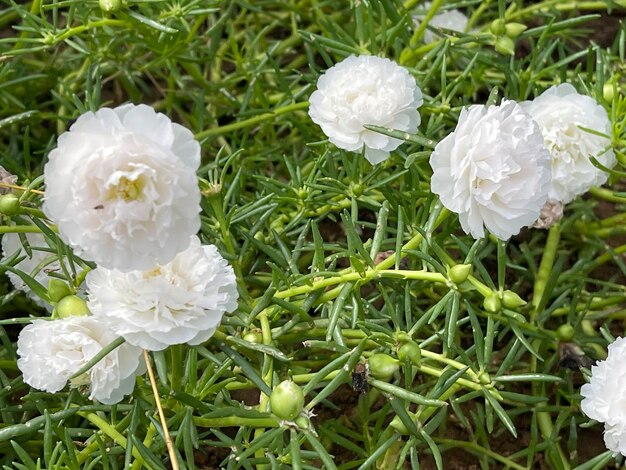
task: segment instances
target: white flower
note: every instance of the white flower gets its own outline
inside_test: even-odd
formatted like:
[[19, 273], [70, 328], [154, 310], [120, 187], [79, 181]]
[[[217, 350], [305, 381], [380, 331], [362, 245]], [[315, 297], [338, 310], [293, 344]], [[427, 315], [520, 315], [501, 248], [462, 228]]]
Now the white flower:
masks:
[[359, 152], [365, 147], [365, 156], [370, 163], [376, 164], [389, 158], [389, 154], [404, 142], [364, 128], [366, 124], [379, 126], [415, 133], [421, 120], [417, 109], [423, 102], [422, 93], [415, 80], [405, 69], [389, 59], [372, 56], [350, 56], [326, 71], [317, 81], [317, 89], [310, 97], [309, 115], [314, 122], [319, 125], [332, 143], [344, 150]]
[[[31, 256], [28, 255], [23, 246], [20, 237], [17, 233], [7, 233], [2, 236], [2, 248], [4, 258], [9, 257], [19, 251], [19, 257], [25, 257], [22, 261], [14, 265], [15, 268], [29, 275], [41, 284], [44, 288], [48, 288], [48, 283], [51, 278], [47, 275], [53, 272], [62, 274], [61, 266], [55, 253], [50, 252], [50, 248], [46, 242], [44, 236], [40, 233], [28, 233], [24, 234], [31, 249]], [[51, 306], [44, 301], [28, 287], [24, 281], [17, 274], [7, 271], [8, 276], [15, 289], [23, 291], [27, 296], [38, 305], [45, 308], [51, 309]]]
[[[21, 331], [17, 342], [18, 366], [23, 373], [24, 382], [37, 389], [55, 393], [64, 388], [71, 376], [79, 370], [105, 347], [117, 338], [103, 323], [94, 317], [86, 316], [79, 317], [74, 316], [63, 319], [50, 321], [44, 320], [35, 320]], [[135, 384], [135, 375], [145, 371], [145, 364], [141, 356], [142, 350], [125, 343], [112, 351], [82, 376], [72, 380], [72, 386], [90, 386], [90, 399], [96, 399], [105, 404], [117, 403], [126, 395], [131, 393]]]
[[223, 314], [235, 310], [238, 296], [235, 276], [232, 269], [213, 245], [202, 246], [198, 238], [194, 235], [188, 249], [178, 254], [170, 264], [158, 266], [150, 270], [126, 273], [99, 267], [87, 275], [87, 283], [89, 294], [88, 306], [93, 314], [107, 323], [112, 330], [132, 344], [151, 350], [161, 350], [170, 345], [184, 343], [195, 345], [202, 343], [212, 336], [221, 321]]
[[550, 182], [550, 155], [543, 145], [543, 138], [537, 125], [520, 107], [516, 102], [503, 100], [501, 106], [474, 105], [462, 110], [455, 131], [438, 143], [430, 158], [430, 164], [434, 172], [431, 181], [431, 190], [440, 196], [442, 204], [451, 211], [458, 213], [463, 230], [476, 238], [484, 237], [483, 225], [499, 238], [505, 240], [518, 233], [521, 228], [536, 221], [547, 198]]
[[544, 136], [545, 145], [552, 155], [552, 186], [549, 197], [566, 204], [592, 187], [604, 184], [608, 177], [607, 173], [593, 165], [590, 159], [592, 155], [605, 167], [611, 168], [617, 163], [609, 138], [594, 134], [581, 128], [586, 128], [607, 136], [611, 136], [611, 124], [606, 110], [591, 97], [579, 94], [571, 84], [562, 84], [550, 88], [532, 101], [521, 103], [522, 107], [532, 116], [539, 125]]
[[617, 338], [608, 348], [608, 357], [604, 360], [591, 367], [591, 378], [589, 383], [582, 386], [581, 391], [583, 398], [581, 405], [582, 410], [589, 418], [605, 423], [604, 441], [608, 449], [616, 453], [620, 453], [626, 456], [626, 338]]
[[57, 148], [52, 151], [44, 170], [46, 185], [43, 210], [58, 226], [61, 238], [73, 247], [77, 254], [95, 262], [99, 265], [122, 270], [147, 269], [158, 263], [168, 263], [179, 252], [188, 246], [190, 236], [199, 230], [200, 194], [195, 173], [200, 162], [200, 147], [190, 131], [144, 105], [125, 105], [114, 109], [104, 108], [95, 113], [89, 112], [79, 117], [70, 130], [59, 137]]
[[[431, 28], [444, 29], [459, 32], [465, 31], [469, 20], [467, 16], [457, 9], [448, 9], [446, 10], [439, 10], [430, 20], [428, 24]], [[434, 42], [440, 39], [441, 35], [428, 29], [425, 30], [423, 39], [426, 44]], [[418, 27], [425, 17], [425, 13], [412, 16], [416, 28]], [[431, 6], [431, 2], [426, 2], [421, 6], [420, 10], [426, 12], [430, 10]]]

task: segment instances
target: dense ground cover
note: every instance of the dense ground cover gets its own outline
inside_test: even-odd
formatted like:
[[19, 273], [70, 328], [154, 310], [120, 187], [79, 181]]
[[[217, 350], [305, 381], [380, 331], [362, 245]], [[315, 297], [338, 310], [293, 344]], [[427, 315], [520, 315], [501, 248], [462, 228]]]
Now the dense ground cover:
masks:
[[[50, 394], [26, 386], [17, 367], [16, 338], [29, 317], [49, 315], [5, 280], [1, 283], [0, 462], [10, 468], [172, 468], [156, 407], [162, 404], [180, 468], [491, 468], [601, 468], [623, 462], [604, 447], [601, 424], [591, 422], [580, 410], [580, 390], [591, 362], [606, 358], [606, 346], [623, 333], [626, 270], [623, 208], [626, 200], [621, 184], [626, 116], [623, 69], [626, 30], [619, 21], [626, 5], [623, 1], [536, 2], [468, 1], [453, 3], [435, 1], [429, 8], [410, 0], [328, 1], [55, 1], [2, 2], [0, 12], [0, 164], [18, 177], [19, 215], [5, 215], [0, 233], [14, 232], [14, 224], [35, 220], [46, 234], [51, 256], [60, 258], [67, 269], [53, 274], [77, 290], [91, 265], [73, 255], [40, 211], [44, 164], [57, 139], [82, 113], [125, 103], [145, 103], [192, 130], [201, 145], [201, 241], [214, 244], [233, 267], [239, 288], [239, 305], [210, 340], [197, 346], [177, 345], [153, 354], [159, 401], [146, 375], [138, 377], [134, 393], [115, 406], [96, 403], [77, 387]], [[553, 85], [568, 82], [606, 107], [613, 127], [612, 143], [618, 163], [608, 183], [566, 204], [564, 218], [548, 230], [527, 228], [506, 242], [490, 237], [475, 240], [461, 230], [457, 215], [445, 209], [431, 191], [429, 157], [435, 145], [453, 130], [464, 105], [531, 100]], [[324, 71], [351, 54], [384, 56], [407, 68], [424, 94], [419, 131], [411, 134], [378, 131], [407, 140], [385, 161], [373, 166], [360, 155], [336, 148], [307, 114], [308, 99]], [[291, 424], [278, 419], [268, 406], [271, 390], [290, 377], [305, 393], [303, 416]], [[417, 27], [412, 14], [433, 15], [438, 9], [459, 8], [470, 18], [465, 32], [434, 33], [423, 20]], [[6, 252], [1, 267], [10, 271], [18, 259]]]

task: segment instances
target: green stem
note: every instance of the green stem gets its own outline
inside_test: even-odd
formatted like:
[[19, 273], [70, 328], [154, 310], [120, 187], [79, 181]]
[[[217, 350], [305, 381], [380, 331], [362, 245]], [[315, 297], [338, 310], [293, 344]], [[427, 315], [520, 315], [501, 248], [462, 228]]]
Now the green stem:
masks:
[[534, 307], [530, 314], [530, 320], [532, 323], [538, 313], [538, 309], [542, 299], [548, 279], [549, 279], [554, 263], [560, 239], [560, 224], [555, 224], [549, 229], [548, 236], [541, 261], [537, 273], [535, 280], [533, 292], [532, 305]]
[[[113, 426], [103, 419], [94, 413], [80, 412], [79, 410], [78, 414], [86, 419], [96, 426], [103, 433], [124, 449], [126, 449], [127, 441], [125, 437]], [[91, 453], [97, 450], [98, 446], [97, 442], [93, 442], [78, 453], [77, 458], [78, 463], [84, 463], [89, 457]], [[143, 465], [145, 465], [143, 458], [136, 448], [132, 448], [132, 456]]]
[[207, 428], [234, 427], [240, 428], [246, 426], [258, 428], [271, 428], [280, 427], [279, 419], [273, 418], [247, 418], [235, 416], [230, 417], [216, 418], [209, 418], [193, 417], [193, 421], [195, 425]]
[[230, 132], [257, 124], [261, 122], [274, 119], [278, 116], [288, 113], [308, 108], [309, 104], [308, 101], [304, 102], [295, 103], [274, 109], [272, 112], [265, 113], [234, 123], [205, 130], [196, 134], [196, 138], [200, 140], [213, 135], [219, 135]]
[[626, 197], [619, 196], [609, 189], [594, 187], [589, 190], [589, 193], [598, 198], [598, 199], [602, 199], [609, 202], [622, 203], [626, 203]]
[[35, 225], [12, 225], [10, 226], [0, 226], [0, 234], [11, 233], [41, 233], [41, 230]]
[[[538, 12], [545, 11], [556, 10], [562, 12], [577, 10], [584, 10], [591, 11], [602, 10], [607, 11], [607, 1], [574, 1], [566, 2], [559, 0], [550, 0], [532, 5], [523, 9], [515, 11], [515, 5], [513, 3], [505, 15], [506, 21], [509, 21], [530, 15], [535, 16]], [[626, 7], [626, 2], [623, 0], [615, 0], [613, 3], [617, 6]]]
[[[533, 308], [530, 313], [530, 322], [534, 323], [545, 291], [546, 285], [553, 267], [560, 239], [560, 228], [559, 224], [555, 224], [550, 228], [541, 260], [534, 283], [532, 304]], [[554, 431], [553, 423], [549, 412], [536, 410], [535, 411], [542, 438], [547, 440], [552, 438]], [[568, 470], [571, 468], [563, 451], [558, 443], [554, 443], [553, 449], [555, 453], [547, 453], [554, 466], [563, 470]], [[530, 359], [530, 371], [532, 375], [537, 372], [537, 357], [532, 355]], [[542, 392], [541, 384], [534, 382], [532, 386], [533, 395], [540, 396]], [[538, 349], [542, 346], [542, 341], [537, 339], [533, 341], [533, 348]]]
[[427, 281], [435, 283], [446, 283], [447, 279], [442, 274], [425, 271], [397, 270], [387, 270], [369, 269], [364, 273], [350, 272], [316, 281], [308, 285], [294, 287], [283, 291], [276, 292], [274, 297], [281, 299], [308, 293], [331, 286], [339, 284], [344, 284], [348, 282], [359, 281], [366, 282], [374, 279], [383, 278], [398, 278], [406, 280], [418, 280]]
[[433, 440], [438, 444], [443, 445], [448, 445], [455, 448], [459, 447], [467, 449], [478, 455], [483, 454], [503, 464], [508, 468], [519, 470], [526, 470], [526, 468], [499, 454], [470, 441], [461, 441], [452, 439], [440, 438], [433, 436]]

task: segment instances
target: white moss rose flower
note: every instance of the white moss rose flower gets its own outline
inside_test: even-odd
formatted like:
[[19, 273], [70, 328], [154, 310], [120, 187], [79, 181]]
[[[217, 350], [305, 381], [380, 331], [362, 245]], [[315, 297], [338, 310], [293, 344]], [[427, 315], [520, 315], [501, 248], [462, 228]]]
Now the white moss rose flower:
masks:
[[[15, 268], [31, 276], [46, 289], [51, 278], [48, 273], [62, 273], [60, 264], [57, 258], [56, 254], [50, 252], [44, 237], [41, 233], [29, 233], [23, 234], [31, 249], [30, 256], [23, 247], [19, 234], [15, 233], [7, 233], [2, 236], [2, 249], [4, 258], [9, 257], [18, 252], [20, 257], [24, 257], [21, 261], [14, 265]], [[40, 306], [50, 310], [52, 307], [31, 290], [23, 280], [16, 274], [12, 272], [6, 272], [15, 289], [25, 292], [26, 296]]]
[[484, 237], [484, 227], [500, 239], [505, 240], [518, 233], [522, 227], [532, 224], [538, 218], [547, 198], [550, 185], [550, 155], [543, 145], [543, 138], [537, 125], [527, 113], [516, 102], [504, 100], [500, 106], [474, 105], [462, 110], [455, 131], [439, 142], [430, 157], [430, 164], [434, 172], [431, 181], [431, 188], [440, 198], [445, 207], [458, 214], [463, 230], [476, 238]]
[[44, 170], [46, 186], [43, 209], [49, 218], [58, 225], [61, 238], [73, 247], [76, 253], [103, 266], [123, 270], [148, 269], [157, 263], [168, 263], [179, 252], [188, 246], [190, 236], [199, 230], [200, 194], [195, 173], [200, 163], [200, 146], [188, 129], [174, 123], [166, 116], [145, 105], [124, 105], [114, 109], [104, 108], [94, 113], [84, 113], [58, 140], [58, 146], [50, 154]]
[[626, 409], [623, 405], [626, 401], [626, 338], [618, 338], [608, 346], [608, 357], [604, 360], [591, 367], [591, 378], [589, 383], [582, 386], [581, 391], [583, 398], [581, 405], [582, 411], [590, 418], [605, 424], [604, 439], [607, 448], [615, 453], [620, 453], [626, 456]]
[[[82, 368], [98, 353], [118, 337], [96, 318], [89, 316], [73, 316], [58, 320], [35, 320], [21, 331], [17, 342], [18, 366], [23, 374], [24, 382], [36, 389], [54, 393], [64, 388], [71, 376]], [[83, 375], [72, 380], [71, 385], [75, 387], [87, 386], [90, 391], [89, 398], [97, 400], [105, 404], [114, 404], [133, 391], [136, 375], [145, 371], [145, 366], [140, 349], [125, 343], [112, 351]]]
[[[608, 168], [615, 166], [616, 160], [610, 139], [605, 136], [611, 136], [611, 124], [606, 110], [591, 97], [579, 94], [571, 84], [562, 84], [550, 88], [532, 101], [521, 103], [522, 107], [531, 115], [539, 125], [544, 136], [545, 145], [552, 155], [552, 187], [550, 191], [550, 199], [560, 201], [566, 204], [592, 187], [604, 184], [609, 176], [606, 172], [594, 166], [589, 157], [594, 157], [603, 165]], [[587, 128], [603, 135], [598, 135], [585, 129]]]
[[[428, 24], [432, 28], [449, 30], [459, 32], [465, 31], [469, 21], [468, 17], [458, 9], [448, 9], [444, 10], [438, 10], [436, 14], [431, 18]], [[416, 29], [424, 19], [431, 6], [431, 2], [425, 2], [420, 8], [420, 13], [413, 16], [413, 19]], [[426, 28], [423, 39], [426, 44], [432, 43], [441, 38], [441, 35]]]
[[414, 133], [420, 124], [420, 116], [417, 109], [423, 104], [423, 95], [415, 80], [405, 69], [389, 59], [372, 56], [350, 56], [329, 69], [318, 79], [316, 91], [310, 97], [309, 115], [314, 122], [319, 125], [332, 143], [342, 149], [354, 152], [361, 152], [365, 147], [365, 156], [370, 163], [375, 164], [387, 159], [390, 153], [404, 142], [367, 129], [362, 126], [369, 124]]
[[213, 245], [202, 246], [199, 239], [194, 235], [188, 249], [178, 254], [172, 262], [144, 271], [123, 272], [99, 267], [89, 273], [86, 280], [89, 293], [88, 305], [91, 312], [106, 323], [117, 334], [124, 337], [128, 343], [150, 350], [161, 350], [170, 345], [185, 343], [196, 345], [206, 341], [220, 324], [223, 314], [236, 310], [238, 296], [236, 280], [232, 267], [224, 260]]

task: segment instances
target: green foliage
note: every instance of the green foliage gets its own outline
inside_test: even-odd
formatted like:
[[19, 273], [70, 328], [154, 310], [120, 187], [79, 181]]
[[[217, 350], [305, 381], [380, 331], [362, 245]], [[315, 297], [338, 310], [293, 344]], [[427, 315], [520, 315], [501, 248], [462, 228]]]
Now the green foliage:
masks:
[[[202, 145], [203, 163], [198, 174], [203, 192], [202, 240], [216, 244], [236, 270], [241, 295], [240, 308], [226, 319], [211, 341], [198, 347], [176, 346], [154, 356], [159, 392], [182, 469], [200, 467], [206, 459], [224, 468], [452, 468], [451, 455], [465, 451], [484, 468], [530, 468], [541, 459], [555, 468], [602, 468], [613, 459], [601, 444], [601, 426], [580, 427], [589, 421], [579, 411], [581, 373], [560, 367], [562, 324], [568, 324], [568, 336], [590, 359], [602, 359], [607, 342], [623, 332], [625, 262], [622, 168], [616, 169], [609, 185], [569, 204], [564, 220], [549, 231], [527, 230], [506, 245], [494, 239], [474, 241], [460, 232], [457, 217], [442, 208], [430, 191], [428, 157], [435, 144], [453, 129], [462, 106], [499, 99], [528, 100], [555, 83], [570, 82], [608, 108], [614, 127], [613, 141], [619, 164], [625, 164], [626, 106], [624, 72], [625, 26], [610, 26], [611, 41], [592, 32], [611, 13], [624, 14], [624, 1], [576, 2], [458, 1], [470, 18], [471, 32], [442, 35], [438, 42], [423, 44], [426, 22], [415, 28], [410, 15], [418, 1], [380, 0], [353, 1], [133, 0], [122, 1], [40, 0], [20, 3], [2, 0], [0, 14], [0, 163], [30, 189], [42, 189], [42, 166], [57, 137], [83, 112], [126, 102], [147, 103], [193, 130]], [[0, 288], [0, 463], [6, 468], [170, 468], [164, 437], [149, 382], [140, 377], [133, 398], [112, 407], [92, 403], [76, 389], [49, 395], [25, 386], [16, 365], [15, 338], [28, 314], [43, 315], [3, 283]], [[426, 96], [418, 135], [378, 128], [374, 130], [407, 140], [386, 163], [372, 167], [362, 157], [332, 147], [306, 114], [307, 100], [320, 73], [347, 55], [369, 53], [390, 57], [410, 69]], [[62, 259], [63, 279], [73, 292], [81, 281], [75, 266], [90, 267], [73, 255], [37, 213], [40, 196], [29, 191], [21, 193], [16, 221], [24, 232], [32, 219], [49, 240], [51, 256]], [[303, 416], [286, 425], [268, 407], [270, 391], [287, 378], [300, 385], [306, 395]], [[382, 353], [394, 361], [394, 372], [383, 381], [369, 376], [367, 393], [350, 390], [354, 370]], [[4, 258], [0, 270], [14, 272], [45, 300], [47, 288], [16, 268], [16, 255]], [[396, 362], [403, 344], [419, 345]]]

